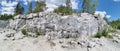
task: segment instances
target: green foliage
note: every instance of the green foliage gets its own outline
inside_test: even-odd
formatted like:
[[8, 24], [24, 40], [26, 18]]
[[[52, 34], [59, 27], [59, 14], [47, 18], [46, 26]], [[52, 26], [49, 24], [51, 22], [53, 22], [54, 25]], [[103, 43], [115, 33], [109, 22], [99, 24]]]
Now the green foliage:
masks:
[[66, 6], [60, 5], [62, 6], [60, 6], [56, 9], [53, 11], [56, 13], [64, 15], [69, 15], [74, 13], [74, 12], [71, 6], [70, 5], [70, 0], [67, 0], [66, 2]]
[[37, 36], [42, 35], [42, 33], [38, 31], [34, 32], [37, 34], [35, 35], [39, 35]]
[[117, 27], [117, 29], [120, 29], [120, 23]]
[[34, 13], [35, 13], [43, 11], [43, 7], [44, 9], [46, 5], [45, 2], [41, 1], [37, 1], [36, 5], [34, 9]]
[[97, 38], [103, 37], [102, 36], [102, 32], [98, 31], [96, 35], [94, 36]]
[[82, 10], [83, 8], [82, 12], [87, 12], [93, 14], [95, 13], [95, 10], [98, 5], [97, 1], [98, 2], [97, 0], [94, 0], [94, 2], [92, 3], [93, 0], [87, 0], [83, 0], [82, 5]]
[[21, 31], [23, 35], [28, 35], [27, 31], [25, 30], [27, 29], [22, 29]]
[[109, 33], [108, 29], [104, 29], [102, 33], [103, 36], [109, 38]]
[[69, 35], [71, 34], [66, 34], [65, 38], [67, 38], [67, 39], [73, 36]]
[[114, 20], [108, 23], [112, 26], [112, 27], [116, 29], [120, 29], [120, 19], [116, 20]]
[[66, 7], [61, 5], [61, 6], [54, 10], [54, 12], [60, 14], [65, 15], [69, 15], [73, 13], [72, 9]]
[[106, 17], [102, 18], [109, 24], [108, 18]]
[[113, 32], [113, 33], [118, 31], [115, 29], [108, 29], [108, 32]]
[[30, 2], [29, 7], [28, 14], [32, 13], [33, 12], [32, 9], [32, 4], [34, 3]]
[[109, 29], [106, 28], [102, 31], [98, 31], [96, 35], [95, 36], [95, 37], [100, 38], [103, 36], [107, 38], [110, 38], [109, 31], [110, 33]]
[[22, 14], [24, 14], [24, 7], [21, 6], [20, 3], [19, 1], [15, 9], [15, 13], [14, 11], [15, 15]]
[[3, 14], [5, 15], [0, 15], [0, 20], [6, 20], [13, 19], [14, 15]]

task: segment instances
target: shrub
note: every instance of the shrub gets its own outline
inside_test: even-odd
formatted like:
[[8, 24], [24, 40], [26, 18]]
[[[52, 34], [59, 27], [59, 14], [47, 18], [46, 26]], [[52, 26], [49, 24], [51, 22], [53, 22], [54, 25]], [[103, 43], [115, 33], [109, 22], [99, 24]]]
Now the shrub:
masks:
[[101, 38], [103, 36], [107, 38], [110, 38], [109, 31], [110, 33], [109, 29], [106, 28], [102, 31], [98, 31], [96, 35], [94, 36], [97, 38]]
[[117, 27], [117, 29], [120, 29], [120, 23]]
[[107, 33], [109, 33], [108, 29], [104, 29], [102, 33], [103, 36], [109, 38], [109, 34]]
[[74, 10], [73, 12], [72, 8], [67, 7], [60, 5], [62, 6], [60, 6], [56, 9], [53, 11], [56, 13], [64, 15], [70, 15], [74, 13]]
[[27, 29], [22, 29], [21, 31], [23, 35], [28, 35], [27, 31], [25, 30]]
[[116, 20], [114, 20], [108, 23], [115, 29], [120, 29], [120, 19]]
[[13, 15], [3, 14], [5, 15], [0, 15], [0, 20], [7, 20], [15, 18], [14, 17], [14, 15]]
[[39, 35], [37, 36], [42, 35], [41, 32], [36, 31], [36, 33], [35, 31], [36, 35]]
[[115, 29], [108, 29], [108, 32], [113, 32], [113, 33], [118, 31]]
[[60, 5], [62, 6], [59, 6], [56, 10], [55, 8], [54, 12], [62, 15], [70, 15], [74, 13], [74, 11], [71, 6], [70, 3], [71, 5], [71, 1], [70, 0], [66, 0], [66, 6]]
[[67, 39], [73, 36], [69, 35], [71, 34], [66, 34], [65, 38], [67, 38]]
[[103, 37], [102, 36], [102, 32], [98, 31], [96, 35], [94, 36], [97, 38]]

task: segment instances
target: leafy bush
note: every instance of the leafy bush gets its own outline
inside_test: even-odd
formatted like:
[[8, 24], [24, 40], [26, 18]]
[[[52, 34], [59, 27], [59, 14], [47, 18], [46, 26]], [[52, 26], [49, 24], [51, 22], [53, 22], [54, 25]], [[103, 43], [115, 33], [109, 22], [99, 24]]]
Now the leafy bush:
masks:
[[53, 11], [56, 13], [64, 15], [70, 15], [74, 13], [74, 12], [70, 4], [71, 4], [71, 1], [70, 0], [66, 0], [66, 6], [60, 5], [62, 6], [60, 6], [56, 9]]
[[102, 33], [103, 36], [109, 38], [109, 33], [108, 29], [104, 29]]
[[94, 36], [97, 38], [101, 38], [103, 36], [107, 38], [110, 38], [109, 31], [110, 33], [109, 29], [106, 28], [102, 31], [98, 31], [96, 35]]
[[66, 34], [65, 38], [67, 38], [67, 39], [73, 36], [69, 35], [71, 34]]
[[13, 15], [3, 14], [5, 15], [0, 15], [0, 20], [6, 20], [13, 19], [14, 16]]
[[120, 29], [120, 23], [117, 27], [117, 29]]
[[108, 23], [112, 26], [112, 27], [116, 29], [120, 29], [120, 19], [116, 20], [114, 20]]
[[103, 37], [102, 36], [102, 32], [98, 31], [96, 35], [94, 36], [97, 38]]
[[27, 31], [25, 30], [27, 29], [22, 29], [21, 31], [23, 35], [28, 35]]
[[60, 6], [56, 9], [53, 11], [56, 13], [64, 15], [69, 15], [75, 12], [71, 9], [73, 8], [66, 7], [61, 5], [62, 6]]
[[113, 33], [118, 31], [115, 29], [108, 29], [108, 32], [113, 32]]
[[42, 35], [42, 33], [37, 31], [36, 32], [35, 31], [36, 35], [39, 35], [37, 36]]

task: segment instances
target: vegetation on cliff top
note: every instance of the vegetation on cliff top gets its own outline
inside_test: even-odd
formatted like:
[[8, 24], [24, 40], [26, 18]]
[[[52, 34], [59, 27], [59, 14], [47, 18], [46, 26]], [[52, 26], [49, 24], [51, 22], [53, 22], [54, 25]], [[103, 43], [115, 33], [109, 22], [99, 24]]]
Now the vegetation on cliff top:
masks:
[[120, 29], [120, 19], [116, 20], [114, 20], [110, 22], [109, 21], [109, 25], [110, 25], [114, 28], [116, 29]]

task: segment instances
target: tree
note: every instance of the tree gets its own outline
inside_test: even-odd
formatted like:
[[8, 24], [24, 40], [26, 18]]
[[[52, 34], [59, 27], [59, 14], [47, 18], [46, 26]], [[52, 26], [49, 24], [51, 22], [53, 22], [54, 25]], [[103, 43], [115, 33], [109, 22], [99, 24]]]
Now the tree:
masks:
[[70, 0], [66, 0], [66, 5], [67, 7], [71, 7], [71, 1]]
[[91, 8], [91, 13], [94, 14], [97, 6], [98, 6], [98, 1], [96, 0], [94, 0], [94, 2], [95, 3], [91, 4], [90, 8], [91, 6], [90, 10]]
[[56, 10], [55, 8], [54, 12], [59, 14], [59, 13], [63, 15], [69, 15], [73, 13], [74, 12], [71, 6], [71, 4], [70, 0], [66, 0], [66, 6], [60, 5], [62, 6], [59, 6]]
[[4, 15], [0, 15], [0, 20], [6, 20], [13, 19], [14, 16], [13, 15], [3, 14]]
[[45, 2], [43, 1], [37, 1], [36, 4], [34, 11], [35, 13], [38, 12], [44, 11], [44, 9], [46, 6]]
[[62, 5], [60, 6], [56, 9], [55, 8], [54, 12], [59, 14], [60, 12], [62, 15], [66, 14], [66, 7]]
[[20, 14], [24, 14], [24, 7], [21, 6], [19, 10], [20, 10], [19, 13]]
[[14, 14], [15, 12], [15, 15], [22, 14], [24, 13], [24, 7], [21, 6], [20, 3], [19, 1], [15, 9], [15, 10]]
[[90, 0], [83, 0], [82, 5], [83, 12], [88, 12], [88, 10], [90, 6]]
[[97, 0], [92, 1], [94, 2], [92, 4], [91, 1], [93, 0], [83, 0], [82, 7], [83, 11], [82, 9], [82, 12], [87, 12], [93, 14], [94, 14], [95, 10], [98, 5], [97, 1], [98, 2]]
[[110, 24], [113, 28], [117, 29], [120, 29], [120, 19], [116, 19], [118, 20], [114, 20], [110, 22], [109, 21], [109, 26]]
[[28, 14], [33, 12], [32, 9], [32, 4], [34, 3], [30, 2], [29, 5], [29, 7]]
[[19, 14], [20, 3], [18, 3], [15, 9], [15, 13], [14, 11], [15, 15]]

